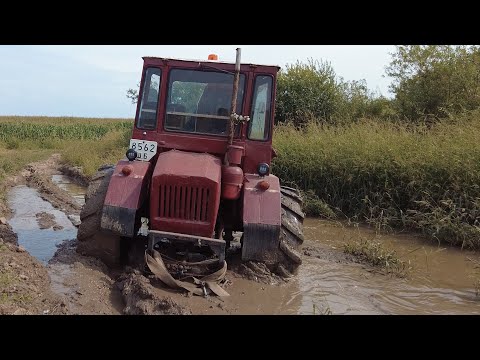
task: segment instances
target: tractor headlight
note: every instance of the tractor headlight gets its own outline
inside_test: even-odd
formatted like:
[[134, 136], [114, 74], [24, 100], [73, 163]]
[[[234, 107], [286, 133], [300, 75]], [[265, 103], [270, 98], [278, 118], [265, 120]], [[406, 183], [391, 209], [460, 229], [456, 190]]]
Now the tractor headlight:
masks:
[[135, 160], [137, 156], [137, 152], [133, 149], [131, 149], [131, 148], [127, 150], [126, 155], [126, 156], [129, 161], [133, 161]]
[[265, 163], [260, 163], [258, 166], [258, 174], [261, 176], [265, 176], [269, 174], [269, 165]]

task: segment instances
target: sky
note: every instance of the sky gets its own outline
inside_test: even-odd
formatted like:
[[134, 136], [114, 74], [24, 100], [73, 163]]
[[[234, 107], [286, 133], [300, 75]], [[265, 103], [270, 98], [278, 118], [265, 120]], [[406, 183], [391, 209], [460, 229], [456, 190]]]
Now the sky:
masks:
[[235, 48], [242, 48], [242, 62], [283, 66], [311, 58], [330, 62], [337, 75], [347, 80], [356, 80], [365, 79], [369, 89], [385, 96], [392, 97], [388, 90], [391, 79], [385, 76], [385, 67], [389, 64], [390, 54], [396, 48], [392, 45], [217, 45], [36, 45], [18, 45], [10, 46], [0, 45], [0, 115], [26, 115], [131, 118], [135, 117], [135, 107], [126, 96], [127, 89], [136, 87], [140, 80], [143, 62], [142, 56], [150, 56], [206, 60], [209, 54], [217, 54], [220, 61], [235, 62]]

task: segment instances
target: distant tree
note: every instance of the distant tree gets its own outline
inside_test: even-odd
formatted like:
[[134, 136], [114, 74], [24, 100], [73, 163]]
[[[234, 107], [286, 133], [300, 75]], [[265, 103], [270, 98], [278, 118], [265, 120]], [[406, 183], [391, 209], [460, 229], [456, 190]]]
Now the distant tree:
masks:
[[138, 95], [139, 89], [139, 85], [141, 84], [137, 84], [137, 89], [131, 89], [131, 88], [127, 90], [127, 95], [126, 93], [127, 98], [129, 98], [132, 102], [132, 104], [136, 104], [138, 102], [138, 98], [139, 94]]
[[405, 117], [414, 120], [420, 117], [443, 117], [463, 111], [478, 108], [480, 104], [480, 46], [420, 45], [410, 45], [408, 46], [397, 46], [390, 63], [386, 70], [387, 75], [393, 78], [391, 89], [395, 95], [395, 105], [399, 113]]
[[333, 124], [348, 123], [364, 117], [390, 117], [393, 113], [389, 99], [378, 96], [368, 89], [366, 81], [362, 80], [346, 81], [342, 78], [337, 76], [330, 63], [311, 59], [304, 63], [298, 61], [292, 65], [288, 65], [279, 72], [277, 84], [276, 113], [276, 121], [283, 122], [292, 122], [296, 125], [301, 125], [313, 118], [320, 121]]
[[307, 121], [311, 116], [329, 122], [337, 109], [338, 102], [341, 96], [341, 89], [337, 81], [335, 72], [330, 63], [311, 59], [306, 63], [302, 63], [298, 61], [292, 65], [288, 65], [279, 72], [277, 83], [276, 112], [276, 120], [280, 122], [290, 121], [296, 124], [301, 124]]

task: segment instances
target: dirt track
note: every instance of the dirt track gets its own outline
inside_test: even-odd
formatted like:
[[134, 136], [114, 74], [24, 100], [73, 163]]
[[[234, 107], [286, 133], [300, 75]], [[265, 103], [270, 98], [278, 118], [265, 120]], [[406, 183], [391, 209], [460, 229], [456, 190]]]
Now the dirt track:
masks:
[[[475, 264], [480, 264], [479, 254], [453, 249], [441, 249], [418, 241], [413, 236], [383, 236], [383, 240], [395, 248], [418, 268], [409, 279], [392, 278], [382, 275], [341, 251], [344, 241], [352, 238], [377, 236], [369, 230], [348, 228], [316, 219], [306, 219], [304, 228], [306, 239], [302, 250], [303, 260], [298, 276], [286, 282], [258, 264], [241, 264], [237, 248], [227, 258], [228, 265], [226, 290], [231, 296], [225, 298], [192, 296], [165, 288], [158, 280], [133, 269], [110, 270], [98, 260], [80, 255], [76, 252], [76, 226], [81, 205], [65, 190], [52, 181], [60, 176], [59, 156], [53, 156], [46, 161], [31, 164], [19, 174], [8, 179], [8, 185], [12, 187], [10, 194], [23, 193], [29, 197], [16, 202], [31, 212], [29, 217], [14, 221], [20, 215], [0, 202], [0, 314], [299, 314], [413, 314], [463, 314], [480, 313], [471, 277]], [[21, 244], [25, 244], [25, 227], [34, 236], [41, 236], [36, 243], [47, 244], [53, 251], [41, 262], [18, 246], [17, 236], [8, 223], [15, 224]], [[41, 210], [35, 208], [39, 203]]]
[[[235, 261], [229, 265], [234, 271], [228, 269], [226, 290], [232, 295], [226, 298], [209, 297], [205, 298], [172, 291], [163, 287], [156, 279], [147, 277], [133, 269], [111, 271], [99, 260], [79, 255], [75, 250], [77, 241], [73, 239], [62, 243], [53, 257], [46, 266], [17, 246], [15, 234], [10, 230], [8, 225], [0, 224], [0, 263], [4, 265], [0, 274], [9, 281], [4, 280], [3, 299], [0, 303], [0, 313], [9, 314], [48, 314], [196, 314], [276, 313], [281, 307], [274, 299], [281, 298], [278, 291], [279, 285], [288, 286], [285, 281], [271, 274], [267, 269], [251, 264], [243, 265]], [[20, 174], [9, 179], [8, 184], [12, 186], [23, 184], [37, 189], [40, 197], [71, 217], [79, 214], [81, 207], [68, 193], [57, 186], [50, 180], [52, 176], [66, 170], [59, 162], [59, 155], [54, 155], [48, 160], [28, 165]], [[62, 230], [51, 214], [41, 212], [36, 214], [36, 220], [40, 229]], [[12, 212], [4, 210], [0, 216], [10, 217]], [[76, 171], [67, 171], [71, 175]]]

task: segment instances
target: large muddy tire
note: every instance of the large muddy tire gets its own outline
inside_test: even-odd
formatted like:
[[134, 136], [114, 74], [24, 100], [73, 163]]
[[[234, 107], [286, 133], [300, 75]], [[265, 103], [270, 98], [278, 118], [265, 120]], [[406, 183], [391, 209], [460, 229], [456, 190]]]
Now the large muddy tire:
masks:
[[102, 232], [100, 226], [103, 206], [105, 199], [109, 183], [114, 170], [114, 166], [102, 166], [92, 178], [85, 196], [85, 204], [80, 214], [81, 223], [78, 230], [77, 237], [78, 243], [77, 250], [80, 254], [94, 257], [99, 259], [109, 266], [117, 266], [120, 262], [120, 247], [121, 237]]
[[281, 211], [282, 215], [281, 220], [280, 243], [277, 270], [283, 271], [286, 270], [291, 273], [295, 273], [302, 260], [300, 253], [300, 248], [304, 241], [303, 228], [303, 221], [305, 216], [302, 210], [303, 201], [299, 192], [295, 189], [282, 186], [281, 189]]

